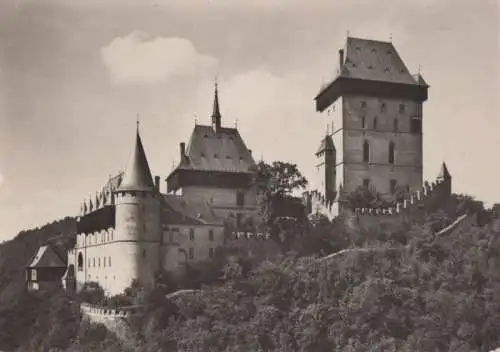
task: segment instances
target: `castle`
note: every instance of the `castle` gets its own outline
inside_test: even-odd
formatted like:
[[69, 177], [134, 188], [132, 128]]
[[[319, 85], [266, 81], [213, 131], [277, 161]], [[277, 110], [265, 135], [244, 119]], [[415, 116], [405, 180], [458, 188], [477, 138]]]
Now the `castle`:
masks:
[[[145, 284], [153, 283], [157, 271], [179, 272], [186, 264], [212, 259], [215, 249], [224, 243], [224, 226], [229, 220], [238, 231], [228, 237], [254, 242], [269, 239], [265, 234], [242, 232], [242, 225], [254, 223], [257, 213], [257, 193], [250, 183], [255, 162], [237, 129], [222, 127], [217, 84], [215, 90], [211, 126], [195, 125], [188, 145], [180, 142], [180, 162], [167, 178], [167, 194], [160, 193], [160, 176], [153, 179], [138, 128], [129, 162], [125, 171], [109, 179], [97, 195], [82, 202], [75, 247], [67, 252], [67, 263], [63, 281], [68, 289], [78, 290], [87, 282], [98, 282], [108, 295], [120, 294], [136, 279]], [[420, 74], [411, 75], [392, 43], [348, 37], [344, 49], [339, 50], [339, 73], [331, 83], [324, 85], [315, 99], [316, 109], [332, 122], [317, 151], [317, 186], [303, 194], [304, 205], [309, 215], [320, 214], [331, 219], [347, 212], [357, 222], [376, 219], [396, 219], [428, 199], [441, 199], [451, 194], [451, 177], [444, 162], [436, 182], [423, 184], [422, 135], [423, 104], [427, 99], [428, 85]], [[345, 198], [360, 186], [377, 192], [384, 199], [395, 205], [382, 209], [351, 209]], [[36, 263], [45, 262], [38, 257], [27, 269], [27, 281], [33, 285], [36, 277]], [[407, 199], [395, 199], [399, 189], [405, 189]]]
[[211, 259], [214, 255], [214, 250], [223, 243], [224, 221], [233, 221], [237, 229], [244, 222], [252, 221], [256, 208], [256, 195], [251, 186], [251, 170], [255, 163], [251, 152], [246, 146], [237, 129], [222, 126], [217, 85], [214, 100], [211, 126], [195, 125], [187, 149], [184, 142], [180, 144], [180, 162], [167, 178], [167, 194], [160, 193], [160, 177], [156, 176], [154, 182], [138, 128], [129, 162], [125, 171], [110, 179], [96, 195], [82, 202], [75, 247], [68, 251], [67, 270], [63, 280], [67, 287], [78, 290], [86, 282], [98, 282], [109, 296], [120, 293], [136, 279], [145, 284], [152, 284], [157, 271], [179, 272], [186, 264]]

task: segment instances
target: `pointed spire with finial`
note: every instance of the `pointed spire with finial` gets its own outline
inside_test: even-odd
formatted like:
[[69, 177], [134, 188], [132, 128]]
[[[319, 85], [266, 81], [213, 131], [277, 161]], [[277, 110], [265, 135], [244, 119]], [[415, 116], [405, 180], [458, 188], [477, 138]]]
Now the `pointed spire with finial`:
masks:
[[137, 123], [136, 138], [134, 147], [120, 185], [119, 190], [126, 191], [146, 191], [154, 189], [153, 179], [145, 153], [139, 131], [139, 121], [137, 118]]
[[214, 100], [213, 104], [212, 121], [212, 126], [215, 131], [219, 130], [221, 126], [221, 117], [219, 105], [218, 90], [218, 81], [216, 76], [215, 81]]
[[449, 172], [445, 162], [443, 162], [441, 166], [441, 168], [439, 173], [437, 177], [438, 180], [447, 180], [451, 179], [451, 176]]

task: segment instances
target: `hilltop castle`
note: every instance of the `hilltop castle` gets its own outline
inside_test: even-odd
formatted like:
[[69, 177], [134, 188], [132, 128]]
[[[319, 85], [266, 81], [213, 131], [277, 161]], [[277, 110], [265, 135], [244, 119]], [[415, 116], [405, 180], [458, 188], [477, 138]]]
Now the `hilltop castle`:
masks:
[[[97, 194], [82, 203], [75, 246], [68, 252], [63, 281], [68, 289], [78, 290], [87, 282], [98, 282], [109, 296], [120, 293], [136, 279], [146, 284], [153, 282], [157, 271], [177, 272], [189, 263], [210, 259], [215, 249], [224, 243], [224, 226], [228, 221], [241, 230], [243, 224], [253, 224], [257, 214], [257, 193], [250, 183], [255, 162], [237, 129], [222, 127], [217, 85], [215, 89], [211, 126], [195, 125], [188, 145], [180, 142], [180, 162], [167, 178], [167, 194], [160, 193], [160, 176], [153, 179], [138, 128], [129, 162], [125, 171], [111, 178]], [[430, 200], [439, 200], [451, 194], [451, 177], [444, 162], [436, 182], [423, 183], [422, 136], [423, 103], [427, 100], [428, 85], [420, 74], [411, 75], [391, 43], [348, 37], [344, 49], [339, 50], [339, 67], [337, 76], [331, 83], [324, 85], [315, 99], [317, 112], [325, 113], [331, 125], [321, 140], [316, 156], [318, 160], [316, 168], [318, 185], [303, 195], [308, 214], [321, 214], [331, 219], [347, 212], [356, 223], [376, 221], [381, 216], [391, 221]], [[28, 287], [35, 290], [42, 277], [58, 276], [62, 265], [49, 248], [39, 251], [27, 269]], [[376, 192], [395, 205], [384, 209], [349, 209], [345, 197], [361, 186]], [[229, 237], [255, 240], [264, 239], [258, 246], [266, 245], [267, 235], [238, 232]], [[395, 199], [399, 189], [406, 190], [407, 199]], [[44, 263], [57, 269], [52, 276]]]

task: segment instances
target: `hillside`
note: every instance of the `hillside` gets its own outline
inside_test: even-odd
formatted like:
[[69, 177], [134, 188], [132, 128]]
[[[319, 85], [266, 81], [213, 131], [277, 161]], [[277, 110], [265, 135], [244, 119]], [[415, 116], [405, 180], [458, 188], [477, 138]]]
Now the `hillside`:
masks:
[[[456, 196], [447, 211], [433, 211], [426, 214], [425, 221], [403, 224], [389, 228], [372, 229], [368, 232], [349, 233], [341, 222], [324, 223], [304, 237], [295, 238], [287, 253], [283, 253], [271, 262], [253, 263], [234, 253], [220, 270], [214, 267], [212, 277], [222, 277], [218, 282], [203, 286], [198, 294], [180, 295], [170, 299], [165, 298], [165, 288], [159, 287], [141, 296], [146, 308], [142, 316], [128, 321], [133, 337], [126, 341], [120, 341], [103, 327], [80, 322], [78, 318], [78, 302], [59, 292], [27, 294], [17, 289], [24, 278], [22, 269], [30, 254], [21, 260], [13, 251], [35, 251], [40, 239], [34, 232], [18, 236], [0, 247], [0, 253], [11, 252], [3, 259], [0, 271], [4, 277], [14, 277], [16, 283], [8, 285], [11, 295], [6, 295], [0, 309], [0, 349], [12, 350], [18, 345], [20, 351], [49, 351], [49, 346], [58, 351], [280, 351], [441, 351], [483, 352], [500, 346], [500, 229], [500, 213], [495, 210], [483, 211], [480, 203]], [[451, 224], [450, 219], [465, 212], [469, 215], [442, 235], [436, 237], [436, 231]], [[344, 251], [325, 260], [313, 260], [347, 247]], [[64, 222], [69, 230], [73, 221], [67, 218]], [[49, 238], [54, 229], [43, 232]], [[14, 263], [22, 266], [14, 270]]]
[[60, 255], [64, 257], [67, 249], [74, 244], [76, 229], [76, 219], [71, 217], [66, 217], [64, 219], [47, 224], [39, 228], [22, 231], [13, 239], [0, 244], [0, 305], [6, 304], [24, 290], [25, 274], [24, 269], [25, 267], [41, 245], [48, 242], [54, 244]]

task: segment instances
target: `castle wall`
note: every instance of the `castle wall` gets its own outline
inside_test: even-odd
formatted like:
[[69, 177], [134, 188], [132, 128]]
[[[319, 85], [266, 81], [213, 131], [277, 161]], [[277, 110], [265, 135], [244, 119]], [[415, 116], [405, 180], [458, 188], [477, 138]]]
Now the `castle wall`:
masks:
[[[403, 99], [385, 99], [362, 96], [345, 96], [343, 100], [344, 142], [343, 146], [344, 152], [342, 161], [344, 165], [344, 190], [349, 193], [363, 184], [363, 179], [369, 179], [372, 186], [383, 195], [390, 197], [390, 180], [395, 180], [397, 185], [408, 186], [412, 189], [419, 189], [422, 184], [422, 133], [412, 133], [411, 128], [412, 117], [422, 115], [422, 103]], [[363, 162], [363, 144], [365, 140], [369, 142], [370, 158], [368, 163]], [[394, 164], [389, 163], [389, 141], [394, 141]]]
[[86, 282], [98, 282], [103, 288], [108, 296], [122, 293], [125, 288], [129, 287], [134, 278], [139, 278], [145, 282], [152, 282], [154, 278], [154, 273], [159, 267], [159, 242], [147, 242], [121, 241], [117, 240], [113, 229], [108, 230], [86, 235], [81, 233], [77, 237], [77, 244], [73, 251], [76, 259], [81, 252], [83, 259], [83, 266], [79, 268], [77, 258], [75, 268], [76, 272], [77, 287], [81, 287]]
[[[195, 263], [211, 259], [211, 255], [214, 255], [215, 249], [221, 246], [224, 242], [223, 226], [203, 225], [193, 226], [179, 225], [171, 225], [164, 228], [161, 252], [163, 270], [171, 272], [175, 272], [183, 268], [185, 263]], [[213, 237], [209, 236], [212, 230]]]

